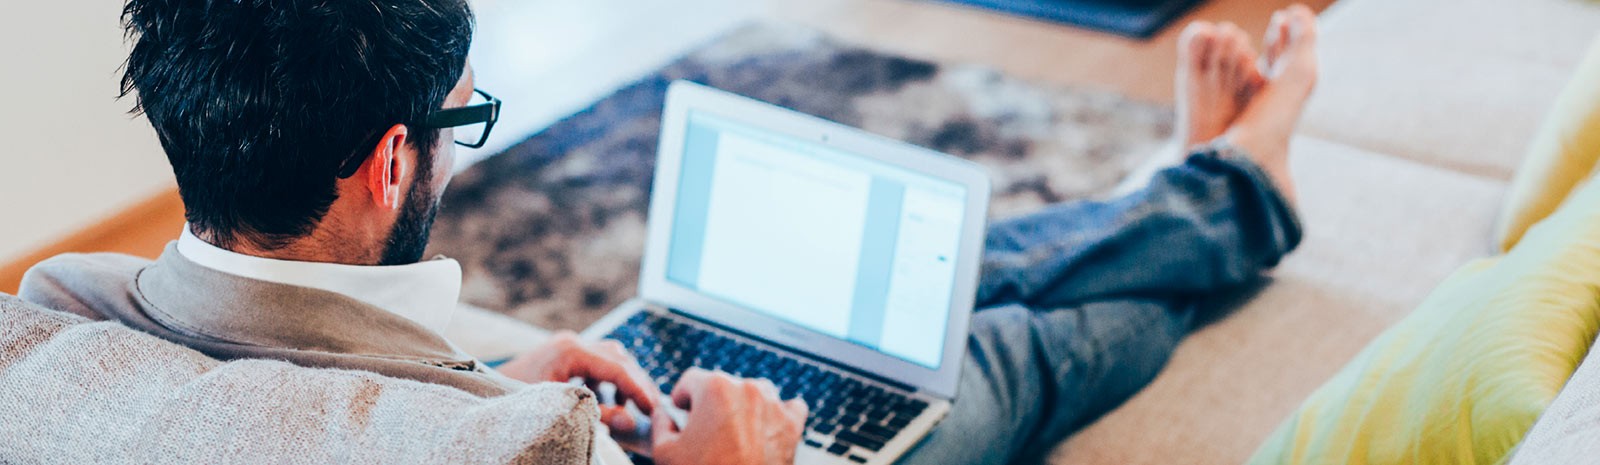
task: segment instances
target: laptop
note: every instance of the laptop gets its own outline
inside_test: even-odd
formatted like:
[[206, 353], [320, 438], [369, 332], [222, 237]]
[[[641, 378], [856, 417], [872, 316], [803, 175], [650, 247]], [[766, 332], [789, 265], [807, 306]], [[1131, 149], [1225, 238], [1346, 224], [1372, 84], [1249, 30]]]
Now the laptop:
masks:
[[612, 338], [625, 344], [664, 391], [670, 393], [679, 374], [693, 366], [772, 381], [785, 399], [804, 398], [811, 410], [796, 458], [799, 464], [891, 464], [925, 436], [950, 410], [966, 350], [991, 186], [984, 169], [971, 162], [697, 84], [679, 80], [669, 87], [664, 111], [638, 295], [612, 311], [581, 335], [587, 339]]

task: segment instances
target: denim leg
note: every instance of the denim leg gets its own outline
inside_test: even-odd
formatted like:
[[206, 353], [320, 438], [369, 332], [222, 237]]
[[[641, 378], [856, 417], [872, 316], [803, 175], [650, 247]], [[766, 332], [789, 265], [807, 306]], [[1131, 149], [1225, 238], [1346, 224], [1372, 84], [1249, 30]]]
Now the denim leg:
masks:
[[1165, 296], [1202, 294], [1243, 283], [1258, 276], [1296, 246], [1302, 237], [1298, 219], [1260, 168], [1223, 144], [1190, 156], [1186, 163], [1159, 172], [1147, 188], [1124, 197], [1101, 202], [1066, 202], [1026, 216], [995, 223], [988, 230], [977, 303], [979, 308], [1014, 302], [1045, 308], [1117, 296]]
[[1154, 378], [1187, 331], [1191, 312], [1166, 301], [1129, 299], [1085, 303], [1074, 307], [1040, 311], [1017, 304], [985, 309], [974, 321], [958, 392], [951, 411], [932, 433], [899, 462], [905, 464], [1003, 464], [1044, 456], [1062, 439], [1126, 400]]
[[1189, 329], [1197, 301], [1214, 292], [1250, 281], [1298, 245], [1302, 230], [1292, 210], [1259, 168], [1227, 146], [1216, 146], [1191, 156], [1184, 164], [1159, 172], [1146, 189], [1122, 198], [1101, 202], [1073, 202], [993, 225], [989, 231], [976, 311], [953, 411], [901, 462], [912, 464], [1002, 464], [1040, 457], [1066, 437], [1122, 403], [1155, 377]]

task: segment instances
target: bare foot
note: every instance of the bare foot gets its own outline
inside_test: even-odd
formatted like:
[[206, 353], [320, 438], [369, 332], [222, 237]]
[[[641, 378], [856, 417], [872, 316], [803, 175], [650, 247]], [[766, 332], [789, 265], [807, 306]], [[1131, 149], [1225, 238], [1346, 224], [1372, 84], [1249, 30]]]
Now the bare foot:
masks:
[[1223, 136], [1235, 146], [1249, 154], [1268, 174], [1283, 193], [1292, 201], [1295, 196], [1288, 169], [1288, 154], [1289, 144], [1305, 104], [1315, 85], [1317, 77], [1317, 60], [1315, 47], [1317, 28], [1315, 12], [1302, 5], [1295, 5], [1275, 13], [1267, 32], [1260, 66], [1264, 83]]
[[1264, 81], [1257, 67], [1257, 55], [1244, 31], [1230, 23], [1214, 24], [1196, 21], [1187, 26], [1180, 37], [1178, 74], [1176, 84], [1178, 125], [1176, 139], [1185, 150], [1207, 143], [1224, 134], [1251, 100]]
[[1257, 65], [1258, 58], [1246, 33], [1231, 23], [1216, 24], [1196, 21], [1185, 28], [1179, 39], [1178, 73], [1176, 78], [1177, 120], [1173, 141], [1131, 172], [1127, 178], [1112, 191], [1112, 195], [1123, 195], [1144, 187], [1157, 171], [1178, 163], [1198, 145], [1209, 143], [1222, 136], [1265, 82]]

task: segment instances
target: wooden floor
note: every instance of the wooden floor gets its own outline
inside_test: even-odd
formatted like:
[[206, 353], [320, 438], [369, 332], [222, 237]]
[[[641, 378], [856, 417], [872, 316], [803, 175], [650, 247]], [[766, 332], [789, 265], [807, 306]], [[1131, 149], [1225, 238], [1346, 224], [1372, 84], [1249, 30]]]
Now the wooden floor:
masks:
[[111, 251], [152, 258], [160, 254], [167, 242], [175, 239], [181, 231], [184, 223], [183, 205], [175, 188], [159, 193], [127, 210], [86, 229], [29, 254], [14, 262], [0, 265], [0, 292], [14, 294], [25, 271], [35, 263], [62, 253]]
[[[1028, 20], [948, 4], [917, 0], [767, 0], [768, 6], [755, 15], [757, 19], [794, 22], [820, 29], [844, 39], [893, 53], [944, 62], [992, 65], [1011, 75], [1043, 83], [1101, 88], [1148, 101], [1166, 103], [1172, 102], [1177, 36], [1182, 24], [1193, 20], [1230, 21], [1255, 34], [1265, 29], [1273, 11], [1295, 2], [1288, 0], [1210, 0], [1149, 41], [1137, 41], [1071, 27]], [[0, 292], [15, 293], [23, 272], [37, 261], [65, 252], [112, 251], [153, 258], [180, 232], [183, 223], [182, 206], [175, 187], [113, 217], [8, 264], [0, 265]], [[649, 9], [610, 8], [612, 3], [595, 3], [606, 11], [577, 12], [625, 23], [651, 23], [650, 18], [627, 17], [651, 14]], [[1320, 12], [1334, 0], [1311, 0], [1303, 2]], [[579, 54], [601, 56], [624, 51], [594, 50]], [[571, 10], [593, 2], [566, 2], [561, 8]], [[550, 2], [526, 2], [529, 9], [549, 6]], [[580, 66], [560, 71], [581, 74], [586, 71]], [[672, 24], [660, 24], [653, 27], [666, 28]]]

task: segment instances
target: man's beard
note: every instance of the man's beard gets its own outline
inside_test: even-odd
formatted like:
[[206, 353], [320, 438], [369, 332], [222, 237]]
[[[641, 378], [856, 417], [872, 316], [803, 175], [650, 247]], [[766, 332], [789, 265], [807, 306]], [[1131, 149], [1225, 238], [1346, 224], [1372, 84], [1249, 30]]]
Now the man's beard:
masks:
[[404, 203], [389, 236], [379, 265], [403, 265], [417, 263], [422, 259], [436, 214], [438, 205], [428, 181], [432, 178], [429, 163], [425, 163], [419, 166]]

